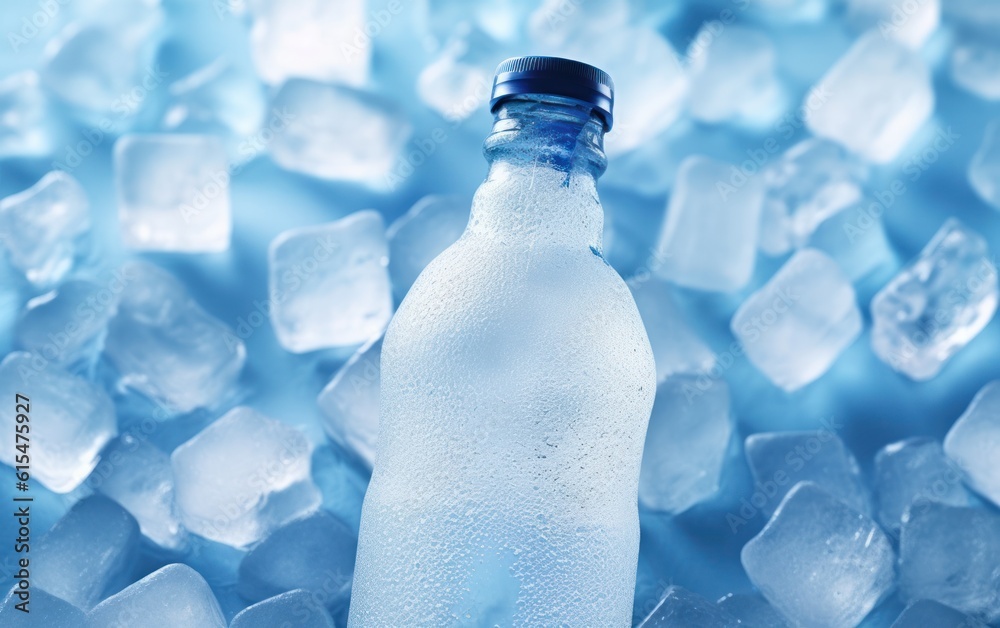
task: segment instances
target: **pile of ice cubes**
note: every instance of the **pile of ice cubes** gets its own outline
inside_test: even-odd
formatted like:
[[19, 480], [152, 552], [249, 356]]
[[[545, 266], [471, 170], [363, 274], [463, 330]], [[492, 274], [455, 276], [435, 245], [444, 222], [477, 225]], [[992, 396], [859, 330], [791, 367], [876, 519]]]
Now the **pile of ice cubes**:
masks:
[[[15, 449], [0, 448], [3, 497], [32, 496], [30, 626], [342, 627], [348, 609], [362, 497], [375, 459], [382, 332], [423, 267], [461, 235], [483, 167], [479, 146], [492, 124], [487, 104], [493, 69], [503, 57], [529, 53], [574, 57], [608, 70], [616, 81], [616, 124], [605, 145], [611, 161], [601, 189], [607, 217], [603, 255], [628, 281], [654, 348], [659, 385], [646, 439], [638, 497], [643, 532], [633, 620], [641, 626], [976, 626], [1000, 623], [1000, 338], [996, 253], [1000, 248], [1000, 10], [979, 0], [811, 0], [744, 2], [369, 0], [218, 1], [101, 0], [82, 3], [12, 3], [1, 8], [10, 46], [0, 53], [0, 335], [3, 438], [14, 439], [16, 394], [31, 399], [31, 480], [26, 493], [15, 488]], [[0, 625], [27, 625], [17, 584], [1, 596]], [[14, 582], [11, 521], [4, 521], [3, 581]]]

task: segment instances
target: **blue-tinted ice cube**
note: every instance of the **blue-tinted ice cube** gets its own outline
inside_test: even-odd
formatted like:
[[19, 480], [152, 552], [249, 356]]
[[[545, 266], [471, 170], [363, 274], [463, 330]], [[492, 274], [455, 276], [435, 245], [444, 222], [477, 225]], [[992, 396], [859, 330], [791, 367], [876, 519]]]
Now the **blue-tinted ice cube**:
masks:
[[34, 157], [48, 155], [55, 147], [57, 133], [52, 116], [48, 96], [41, 88], [38, 75], [33, 71], [26, 71], [0, 79], [0, 157]]
[[240, 565], [238, 591], [247, 600], [258, 601], [295, 588], [308, 590], [320, 604], [334, 611], [340, 608], [349, 598], [354, 566], [357, 540], [353, 530], [323, 510], [306, 518], [294, 521], [276, 530], [246, 556]]
[[316, 448], [312, 458], [312, 478], [322, 494], [322, 507], [349, 525], [356, 532], [359, 528], [362, 504], [369, 480], [365, 473], [344, 456], [340, 448], [329, 444]]
[[[30, 422], [30, 457], [32, 478], [59, 494], [69, 492], [82, 483], [97, 464], [101, 448], [117, 434], [117, 427], [114, 406], [105, 392], [93, 383], [69, 373], [37, 356], [22, 352], [15, 352], [6, 356], [0, 364], [0, 394], [9, 401], [0, 421], [11, 438], [9, 445], [0, 450], [0, 461], [13, 467], [17, 456], [24, 453], [14, 448], [16, 444], [27, 445], [29, 440], [14, 440], [15, 429], [27, 417], [38, 418]], [[29, 399], [24, 408], [14, 408], [16, 395], [24, 395]]]
[[762, 597], [756, 594], [728, 594], [717, 602], [720, 608], [742, 622], [742, 626], [749, 628], [789, 628], [788, 624], [778, 611], [773, 607]]
[[914, 601], [925, 599], [936, 601], [991, 623], [1000, 620], [1000, 535], [1000, 515], [986, 510], [948, 506], [941, 504], [930, 504], [926, 507], [911, 512], [911, 517], [902, 527], [900, 539], [899, 583], [903, 600]]
[[881, 218], [871, 210], [875, 201], [865, 198], [855, 205], [839, 211], [818, 225], [808, 239], [807, 245], [824, 253], [836, 261], [847, 277], [855, 282], [881, 269], [888, 269], [896, 263], [896, 256], [888, 240]]
[[133, 249], [181, 252], [216, 252], [226, 250], [229, 246], [232, 224], [229, 195], [230, 172], [224, 145], [220, 139], [209, 135], [140, 134], [124, 136], [115, 145], [114, 162], [120, 229], [125, 245]]
[[689, 111], [693, 117], [703, 122], [714, 123], [733, 121], [753, 123], [773, 119], [781, 111], [782, 89], [776, 75], [776, 54], [773, 44], [762, 31], [739, 25], [725, 25], [718, 20], [705, 23], [692, 40], [687, 51], [691, 86], [689, 96]]
[[685, 322], [679, 309], [672, 299], [670, 286], [652, 275], [631, 278], [628, 284], [646, 329], [653, 352], [658, 381], [662, 382], [670, 375], [684, 373], [707, 373], [715, 364], [715, 355], [710, 349]]
[[939, 0], [915, 0], [903, 3], [892, 0], [847, 0], [847, 19], [851, 26], [859, 32], [863, 32], [872, 29], [876, 30], [884, 37], [916, 50], [920, 48], [937, 29], [940, 22], [941, 7]]
[[424, 267], [462, 235], [469, 220], [471, 203], [463, 197], [431, 195], [421, 199], [404, 214], [390, 225], [386, 233], [389, 243], [389, 270], [397, 303], [401, 301]]
[[364, 0], [297, 0], [293, 2], [277, 0], [257, 0], [249, 4], [253, 18], [251, 35], [252, 55], [259, 76], [267, 83], [278, 84], [295, 77], [357, 85], [367, 82], [370, 64], [372, 35], [365, 35], [369, 17]]
[[858, 202], [862, 197], [862, 187], [867, 174], [865, 167], [852, 157], [841, 147], [825, 140], [810, 138], [793, 146], [763, 170], [767, 191], [764, 203], [760, 236], [760, 249], [770, 255], [781, 255], [793, 248], [803, 248], [819, 225], [844, 209]]
[[319, 506], [320, 495], [310, 478], [311, 444], [299, 430], [245, 407], [236, 407], [176, 449], [171, 456], [175, 487], [175, 503], [182, 522], [187, 529], [208, 539], [236, 547], [245, 547], [259, 540], [284, 523], [313, 511]]
[[137, 626], [145, 628], [177, 628], [181, 627], [216, 628], [226, 628], [226, 622], [215, 596], [209, 586], [198, 572], [183, 564], [170, 564], [145, 577], [105, 600], [90, 612], [91, 628], [119, 628]]
[[394, 188], [412, 172], [413, 164], [405, 161], [397, 168], [400, 155], [411, 134], [411, 127], [402, 110], [394, 103], [373, 94], [338, 85], [319, 83], [307, 80], [293, 79], [283, 85], [272, 100], [272, 109], [281, 114], [281, 121], [268, 145], [272, 159], [283, 168], [321, 178], [362, 183], [381, 189]]
[[946, 458], [940, 442], [928, 438], [918, 437], [889, 444], [878, 452], [875, 458], [875, 486], [878, 504], [878, 519], [884, 528], [897, 534], [902, 524], [909, 519], [911, 510], [925, 507], [929, 503], [941, 503], [958, 506], [970, 505], [970, 496], [962, 484], [961, 472]]
[[296, 589], [265, 600], [247, 608], [234, 617], [229, 628], [335, 628], [335, 625], [327, 610], [319, 603], [313, 593], [300, 589]]
[[983, 140], [970, 163], [968, 171], [968, 180], [979, 197], [996, 209], [1000, 211], [1000, 120], [993, 120], [983, 132]]
[[272, 304], [271, 320], [280, 343], [287, 350], [298, 353], [324, 348], [360, 344], [380, 334], [391, 318], [393, 305], [388, 268], [388, 247], [382, 217], [376, 211], [364, 210], [330, 223], [284, 231], [269, 246], [269, 287]]
[[929, 600], [920, 600], [910, 605], [903, 611], [890, 628], [986, 628], [986, 625], [948, 606]]
[[[11, 627], [28, 626], [39, 628], [89, 628], [87, 616], [81, 609], [36, 587], [28, 591], [22, 591], [14, 587], [0, 605], [0, 625]], [[21, 607], [27, 610], [22, 612]], [[26, 600], [21, 595], [27, 596]]]
[[858, 463], [839, 437], [830, 429], [805, 432], [777, 432], [753, 434], [745, 440], [745, 454], [758, 490], [769, 498], [761, 509], [770, 514], [790, 488], [800, 482], [810, 482], [823, 489], [832, 496], [842, 501], [853, 509], [866, 514], [870, 511], [868, 494], [864, 486]]
[[1000, 464], [998, 464], [998, 452], [1000, 452], [1000, 380], [989, 383], [979, 391], [966, 410], [949, 431], [944, 442], [944, 451], [953, 462], [963, 471], [970, 486], [995, 504], [1000, 505]]
[[89, 205], [85, 191], [76, 179], [61, 171], [52, 171], [28, 189], [0, 200], [0, 243], [14, 267], [20, 269], [33, 284], [50, 284], [58, 281], [69, 271], [80, 250], [78, 238], [90, 229]]
[[162, 123], [165, 128], [174, 132], [197, 133], [228, 133], [240, 138], [248, 137], [257, 132], [265, 115], [266, 102], [264, 89], [255, 76], [240, 65], [221, 57], [168, 86], [169, 99]]
[[991, 320], [997, 308], [998, 296], [997, 270], [991, 260], [986, 241], [954, 218], [949, 218], [916, 258], [905, 267], [873, 298], [871, 307], [873, 320], [872, 347], [878, 357], [894, 369], [915, 380], [922, 381], [934, 377], [954, 354], [971, 341]]
[[130, 434], [124, 434], [102, 451], [102, 460], [88, 480], [88, 486], [114, 500], [135, 517], [143, 534], [156, 544], [169, 549], [182, 548], [186, 541], [186, 533], [181, 526], [174, 507], [174, 481], [169, 456], [153, 445]]
[[137, 523], [131, 515], [114, 502], [101, 496], [92, 496], [78, 502], [31, 550], [32, 584], [84, 610], [88, 610], [98, 602], [104, 592], [128, 574], [140, 534]]
[[731, 330], [743, 346], [749, 360], [775, 384], [787, 391], [794, 391], [822, 376], [842, 352], [855, 341], [862, 331], [862, 321], [853, 287], [835, 261], [817, 250], [808, 248], [797, 251], [762, 288], [748, 297], [731, 319]]
[[380, 358], [382, 341], [381, 336], [360, 348], [338, 371], [318, 396], [317, 402], [324, 415], [324, 428], [329, 437], [347, 450], [353, 452], [369, 467], [374, 466], [379, 424]]
[[680, 285], [702, 290], [733, 291], [743, 287], [749, 280], [754, 267], [761, 211], [764, 197], [764, 187], [759, 178], [742, 178], [739, 187], [731, 184], [732, 178], [740, 172], [734, 166], [696, 155], [687, 159], [680, 166], [657, 246], [657, 259], [663, 260], [658, 271], [662, 277]]
[[669, 586], [654, 610], [639, 624], [639, 628], [697, 627], [702, 628], [738, 628], [741, 622], [710, 601], [679, 586]]
[[29, 301], [16, 327], [17, 344], [23, 349], [60, 365], [71, 365], [96, 359], [105, 334], [108, 322], [117, 309], [117, 295], [111, 288], [86, 281], [74, 281], [70, 280], [51, 291]]
[[889, 540], [874, 521], [853, 509], [814, 484], [804, 482], [796, 485], [788, 494], [764, 529], [745, 545], [741, 553], [742, 563], [750, 579], [769, 602], [794, 624], [813, 626], [855, 626], [893, 589], [895, 556]]
[[235, 385], [245, 361], [246, 353], [244, 344], [228, 327], [207, 313], [194, 301], [180, 282], [164, 270], [145, 262], [133, 261], [124, 265], [120, 273], [124, 287], [121, 292], [118, 312], [110, 322], [105, 343], [104, 355], [118, 371], [123, 385], [134, 389], [179, 413], [185, 413], [200, 407], [211, 407], [225, 399]]
[[505, 56], [501, 46], [490, 36], [470, 24], [464, 23], [458, 26], [454, 34], [433, 59], [421, 72], [417, 79], [417, 92], [424, 104], [441, 114], [446, 119], [453, 122], [461, 121], [475, 113], [485, 113], [490, 96], [493, 76], [498, 60]]
[[712, 496], [718, 490], [723, 464], [733, 430], [728, 388], [724, 381], [703, 377], [681, 375], [668, 378], [658, 388], [645, 440], [639, 486], [639, 499], [644, 506], [651, 509], [673, 513], [679, 513]]
[[974, 37], [962, 38], [955, 42], [950, 59], [950, 73], [953, 80], [958, 86], [982, 98], [992, 101], [1000, 100], [1000, 42], [991, 37]]
[[877, 31], [871, 31], [858, 39], [842, 58], [833, 66], [807, 96], [804, 107], [807, 126], [815, 135], [832, 140], [872, 162], [885, 163], [892, 161], [930, 116], [934, 107], [934, 94], [929, 70], [920, 56], [900, 44], [886, 39]]

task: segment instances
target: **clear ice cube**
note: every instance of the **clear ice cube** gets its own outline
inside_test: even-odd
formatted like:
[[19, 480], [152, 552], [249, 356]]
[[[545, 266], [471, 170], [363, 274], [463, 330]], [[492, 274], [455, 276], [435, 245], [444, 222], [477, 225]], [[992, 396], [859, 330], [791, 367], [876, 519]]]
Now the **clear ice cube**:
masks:
[[[34, 626], [40, 628], [90, 628], [85, 612], [75, 606], [36, 587], [28, 591], [20, 591], [15, 585], [0, 605], [0, 625], [13, 627], [22, 626]], [[27, 612], [20, 610], [19, 605], [23, 605]], [[27, 599], [22, 598], [19, 593], [27, 595]]]
[[32, 547], [31, 573], [33, 585], [84, 610], [88, 610], [99, 602], [103, 593], [126, 577], [131, 566], [140, 536], [138, 525], [131, 515], [114, 502], [101, 496], [92, 496], [77, 502], [63, 518]]
[[173, 412], [186, 413], [200, 407], [212, 407], [229, 396], [239, 376], [246, 358], [245, 345], [228, 327], [207, 313], [194, 301], [180, 282], [166, 271], [146, 262], [133, 261], [125, 264], [120, 271], [122, 288], [118, 312], [110, 322], [103, 354], [117, 370], [123, 385], [134, 389], [160, 403]]
[[302, 432], [288, 425], [265, 416], [247, 407], [236, 407], [174, 450], [171, 457], [175, 486], [175, 503], [183, 525], [192, 532], [213, 541], [240, 548], [253, 544], [284, 523], [316, 510], [321, 496], [310, 478], [311, 445]]
[[970, 163], [968, 171], [968, 179], [973, 189], [981, 199], [996, 209], [1000, 211], [1000, 120], [994, 120], [988, 124], [983, 132], [983, 140]]
[[997, 270], [993, 263], [985, 240], [956, 219], [949, 218], [920, 253], [876, 294], [871, 305], [873, 323], [872, 346], [875, 353], [883, 362], [912, 379], [922, 381], [934, 377], [954, 354], [971, 341], [991, 320], [997, 308], [998, 296]]
[[997, 456], [1000, 451], [1000, 379], [987, 384], [979, 391], [963, 414], [950, 429], [944, 441], [944, 450], [947, 455], [964, 473], [966, 479], [972, 488], [1000, 507], [1000, 467]]
[[197, 571], [185, 565], [174, 563], [163, 567], [101, 602], [90, 614], [91, 628], [121, 628], [125, 626], [141, 626], [145, 628], [177, 628], [184, 626], [203, 628], [226, 628], [226, 622], [215, 596], [208, 584]]
[[272, 241], [268, 251], [269, 271], [269, 287], [272, 305], [271, 320], [280, 344], [289, 351], [299, 353], [332, 347], [358, 345], [380, 334], [392, 317], [393, 303], [388, 268], [389, 250], [383, 221], [378, 211], [364, 210], [327, 224], [285, 231]]
[[1000, 548], [1000, 515], [987, 510], [957, 507], [931, 503], [925, 508], [914, 510], [909, 520], [903, 524], [900, 539], [899, 584], [904, 601], [931, 600], [936, 601], [990, 623], [1000, 621]]
[[834, 259], [849, 279], [856, 282], [879, 270], [892, 268], [896, 263], [896, 256], [887, 238], [882, 219], [872, 211], [873, 201], [866, 198], [856, 205], [843, 209], [818, 225], [808, 239], [807, 245], [824, 253]]
[[246, 608], [233, 618], [230, 628], [335, 628], [335, 625], [327, 610], [318, 602], [316, 594], [302, 589], [296, 589], [270, 598]]
[[0, 157], [40, 157], [50, 154], [55, 147], [58, 133], [50, 109], [49, 97], [41, 88], [39, 77], [34, 71], [25, 71], [0, 79]]
[[817, 136], [834, 141], [871, 162], [888, 163], [895, 159], [904, 147], [931, 115], [935, 100], [928, 66], [918, 54], [884, 37], [877, 31], [871, 31], [859, 38], [841, 59], [832, 67], [807, 96], [804, 104], [806, 125]]
[[76, 179], [62, 171], [54, 171], [47, 174], [30, 188], [0, 200], [0, 242], [13, 266], [21, 270], [32, 283], [43, 285], [56, 283], [71, 269], [75, 257], [80, 253], [79, 238], [90, 229], [89, 205], [85, 191]]
[[[162, 125], [171, 132], [229, 134], [239, 138], [249, 138], [259, 131], [264, 118], [267, 103], [265, 91], [255, 76], [241, 65], [231, 62], [222, 56], [168, 86], [169, 102], [163, 115]], [[240, 147], [244, 153], [248, 150], [242, 143]]]
[[948, 606], [929, 600], [919, 600], [906, 607], [890, 628], [986, 628], [986, 625]]
[[640, 276], [629, 279], [628, 284], [641, 316], [652, 348], [659, 382], [674, 374], [708, 372], [715, 364], [715, 354], [697, 335], [684, 320], [680, 310], [672, 298], [670, 286], [653, 276]]
[[426, 67], [418, 74], [416, 87], [418, 95], [427, 106], [441, 114], [446, 120], [457, 122], [465, 119], [475, 113], [485, 113], [490, 96], [494, 72], [498, 61], [505, 56], [501, 45], [487, 34], [466, 22], [457, 26], [453, 35]]
[[810, 482], [846, 504], [853, 509], [866, 514], [870, 511], [869, 497], [864, 485], [858, 463], [841, 439], [830, 429], [813, 431], [757, 433], [746, 438], [745, 453], [757, 490], [768, 499], [760, 508], [768, 513], [772, 513], [789, 489], [801, 482]]
[[769, 602], [794, 624], [814, 626], [856, 626], [893, 589], [895, 556], [889, 540], [874, 521], [853, 509], [814, 484], [804, 482], [796, 485], [788, 494], [764, 529], [745, 545], [741, 553], [742, 563], [750, 579]]
[[18, 347], [59, 365], [66, 366], [82, 363], [90, 363], [97, 357], [107, 326], [117, 307], [117, 295], [111, 288], [86, 281], [69, 280], [51, 291], [29, 301], [16, 326], [16, 335]]
[[940, 443], [933, 439], [917, 437], [889, 444], [876, 454], [874, 481], [878, 505], [878, 518], [883, 528], [897, 535], [901, 525], [909, 519], [911, 509], [925, 508], [928, 503], [942, 503], [957, 506], [971, 505], [970, 496], [962, 484], [961, 472], [947, 459]]
[[755, 594], [728, 594], [717, 602], [720, 608], [742, 622], [742, 626], [749, 628], [789, 628], [788, 624], [778, 611], [759, 595]]
[[953, 81], [960, 87], [984, 99], [991, 101], [1000, 100], [1000, 43], [995, 39], [984, 37], [964, 37], [955, 42], [950, 59], [950, 73]]
[[[14, 352], [6, 356], [0, 364], [0, 393], [10, 402], [1, 415], [3, 426], [11, 436], [11, 443], [0, 451], [0, 460], [13, 468], [17, 455], [27, 452], [16, 450], [15, 445], [30, 446], [31, 477], [54, 491], [62, 494], [71, 491], [84, 481], [97, 464], [102, 447], [117, 434], [115, 410], [111, 400], [102, 389], [90, 382], [28, 353]], [[15, 428], [24, 423], [24, 417], [41, 418], [30, 421], [30, 440], [14, 440]], [[15, 397], [24, 404], [24, 408], [15, 408]], [[25, 402], [18, 394], [28, 397]]]
[[817, 250], [806, 248], [795, 253], [762, 288], [750, 295], [738, 309], [731, 320], [731, 331], [742, 344], [748, 359], [776, 385], [787, 391], [794, 391], [822, 376], [842, 352], [855, 341], [862, 331], [862, 321], [853, 287], [835, 261]]
[[679, 586], [674, 585], [667, 588], [663, 596], [653, 611], [639, 624], [638, 628], [662, 628], [688, 626], [702, 628], [738, 628], [741, 622], [708, 600]]
[[[425, 151], [408, 160], [401, 160], [401, 153], [411, 134], [411, 126], [399, 106], [378, 96], [340, 85], [325, 84], [293, 78], [282, 86], [272, 101], [272, 108], [281, 118], [268, 145], [272, 159], [282, 168], [325, 179], [357, 182], [381, 189], [394, 188], [412, 172], [426, 157]], [[435, 146], [435, 138], [423, 138]]]
[[913, 0], [909, 2], [898, 2], [894, 0], [847, 0], [847, 19], [853, 28], [862, 33], [870, 29], [876, 30], [884, 37], [916, 50], [920, 49], [923, 45], [937, 29], [940, 23], [941, 9], [939, 0]]
[[229, 190], [230, 173], [225, 146], [218, 137], [206, 135], [162, 134], [126, 135], [115, 144], [114, 165], [120, 228], [126, 246], [138, 250], [182, 252], [218, 252], [228, 249], [232, 227]]
[[360, 348], [337, 372], [318, 397], [317, 402], [323, 413], [323, 425], [328, 436], [342, 447], [358, 456], [369, 468], [374, 466], [379, 426], [380, 357], [383, 340], [379, 337]]
[[431, 195], [422, 198], [389, 226], [386, 235], [389, 242], [389, 271], [397, 304], [401, 301], [424, 267], [462, 235], [469, 220], [471, 202], [462, 196], [451, 196]]
[[657, 246], [656, 258], [662, 261], [658, 269], [659, 276], [683, 286], [708, 291], [736, 291], [749, 281], [753, 271], [764, 192], [763, 184], [758, 177], [733, 179], [741, 174], [735, 166], [700, 156], [693, 156], [682, 162], [676, 178]]
[[646, 436], [639, 483], [639, 499], [644, 506], [653, 510], [679, 513], [711, 497], [718, 490], [724, 462], [733, 430], [728, 387], [724, 381], [703, 377], [679, 375], [668, 378], [658, 388]]

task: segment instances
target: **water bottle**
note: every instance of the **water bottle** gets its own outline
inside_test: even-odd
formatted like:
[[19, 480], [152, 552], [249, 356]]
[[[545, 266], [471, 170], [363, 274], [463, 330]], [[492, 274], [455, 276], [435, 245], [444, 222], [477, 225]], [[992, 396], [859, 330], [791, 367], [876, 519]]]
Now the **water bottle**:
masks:
[[496, 121], [483, 146], [489, 172], [474, 197], [469, 223], [462, 237], [421, 272], [389, 326], [382, 346], [380, 431], [373, 475], [364, 502], [350, 613], [350, 626], [630, 626], [639, 540], [637, 488], [643, 442], [655, 390], [655, 368], [647, 336], [628, 287], [602, 256], [603, 213], [595, 183], [606, 167], [602, 136], [612, 127], [613, 83], [604, 71], [579, 62], [549, 57], [518, 57], [503, 62], [496, 71], [491, 102]]

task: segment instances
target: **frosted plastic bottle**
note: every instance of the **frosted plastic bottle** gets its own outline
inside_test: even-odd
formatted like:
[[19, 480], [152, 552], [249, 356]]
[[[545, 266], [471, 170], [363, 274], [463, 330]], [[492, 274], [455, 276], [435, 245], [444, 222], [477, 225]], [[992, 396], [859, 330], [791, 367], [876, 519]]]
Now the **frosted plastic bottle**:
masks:
[[655, 368], [647, 336], [627, 286], [601, 255], [603, 216], [595, 181], [607, 166], [601, 139], [611, 125], [611, 81], [604, 72], [581, 63], [545, 57], [523, 57], [505, 61], [497, 70], [492, 104], [496, 122], [483, 147], [490, 168], [474, 199], [470, 221], [462, 237], [428, 266], [413, 285], [386, 332], [381, 357], [381, 413], [376, 465], [364, 503], [350, 613], [350, 626], [630, 626], [639, 538], [637, 488], [644, 436], [655, 390]]

